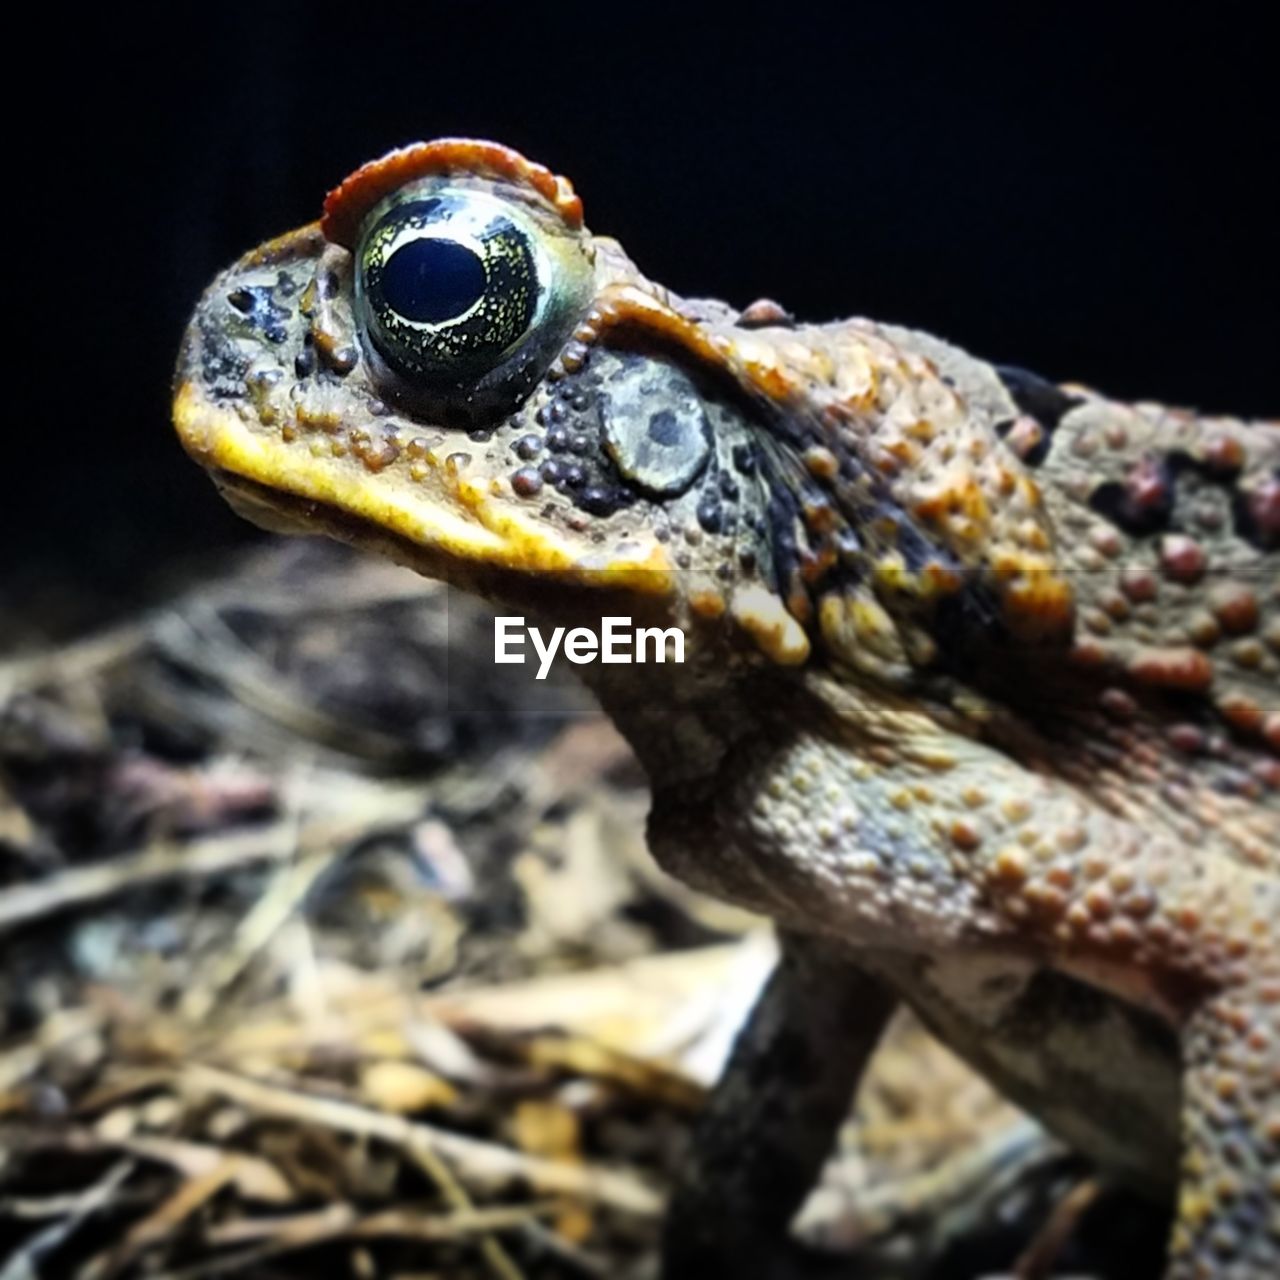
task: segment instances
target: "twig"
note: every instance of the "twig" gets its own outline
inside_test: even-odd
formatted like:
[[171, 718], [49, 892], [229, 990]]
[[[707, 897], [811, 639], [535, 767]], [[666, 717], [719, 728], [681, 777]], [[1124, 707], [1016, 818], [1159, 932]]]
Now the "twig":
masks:
[[280, 860], [292, 852], [292, 830], [287, 824], [279, 823], [264, 828], [173, 845], [158, 845], [133, 854], [125, 854], [102, 863], [71, 869], [33, 883], [7, 889], [0, 897], [0, 934], [44, 917], [67, 911], [152, 882], [181, 877], [210, 877], [251, 863]]
[[[475, 1208], [466, 1190], [442, 1157], [426, 1145], [418, 1145], [409, 1152], [410, 1156], [437, 1187], [445, 1201], [455, 1213], [475, 1213]], [[498, 1280], [522, 1280], [521, 1272], [495, 1234], [485, 1234], [480, 1241], [480, 1251], [487, 1267]]]
[[208, 1226], [203, 1233], [203, 1241], [213, 1249], [283, 1238], [313, 1240], [342, 1235], [366, 1238], [397, 1237], [431, 1243], [452, 1241], [479, 1233], [525, 1227], [541, 1216], [557, 1212], [557, 1206], [549, 1203], [514, 1206], [495, 1206], [441, 1214], [410, 1207], [383, 1209], [361, 1219], [350, 1204], [334, 1204], [319, 1210], [267, 1218], [239, 1218]]
[[305, 1094], [200, 1064], [187, 1064], [177, 1076], [178, 1088], [189, 1092], [214, 1093], [234, 1100], [252, 1111], [319, 1125], [355, 1136], [383, 1141], [409, 1154], [425, 1150], [448, 1159], [471, 1186], [495, 1192], [518, 1182], [541, 1195], [562, 1196], [603, 1206], [630, 1217], [651, 1220], [662, 1213], [662, 1195], [634, 1175], [589, 1164], [575, 1164], [526, 1155], [492, 1143], [463, 1136], [341, 1100]]
[[233, 1179], [233, 1162], [229, 1159], [205, 1173], [185, 1180], [167, 1197], [128, 1229], [123, 1240], [94, 1257], [78, 1270], [77, 1280], [105, 1280], [116, 1275], [126, 1267], [146, 1248], [166, 1238]]
[[83, 1154], [107, 1151], [123, 1151], [132, 1157], [165, 1165], [187, 1180], [200, 1179], [216, 1172], [227, 1181], [234, 1183], [239, 1194], [254, 1201], [283, 1204], [294, 1200], [294, 1193], [288, 1181], [268, 1159], [248, 1153], [227, 1151], [209, 1144], [174, 1138], [147, 1135], [111, 1137], [84, 1126], [52, 1128], [17, 1126], [0, 1126], [0, 1145], [5, 1149], [28, 1151], [53, 1150]]
[[374, 823], [380, 830], [417, 817], [422, 808], [421, 792], [407, 790], [402, 796], [389, 790], [379, 793], [377, 805], [359, 805], [341, 819], [317, 820], [306, 824], [299, 833], [293, 821], [285, 819], [252, 830], [194, 840], [180, 844], [157, 844], [135, 853], [116, 856], [107, 862], [71, 869], [33, 883], [5, 890], [0, 896], [0, 935], [41, 918], [88, 904], [149, 883], [176, 878], [208, 878], [252, 863], [279, 861], [299, 852], [339, 846], [366, 834]]
[[[338, 851], [332, 843], [318, 851], [293, 861], [276, 872], [270, 884], [238, 926], [227, 950], [220, 955], [207, 982], [190, 990], [182, 1002], [182, 1012], [191, 1020], [200, 1021], [206, 1018], [220, 995], [235, 982], [253, 958], [280, 929], [334, 859]], [[292, 801], [283, 820], [292, 828], [294, 848], [302, 846], [302, 812], [295, 786], [288, 789]]]
[[1017, 1280], [1048, 1280], [1055, 1265], [1070, 1239], [1091, 1207], [1097, 1202], [1104, 1188], [1097, 1178], [1088, 1178], [1078, 1184], [1055, 1205], [1047, 1221], [1041, 1227], [1030, 1244], [1016, 1261], [1013, 1273]]
[[183, 610], [160, 616], [153, 629], [152, 639], [166, 656], [208, 674], [216, 674], [239, 702], [301, 739], [314, 741], [372, 759], [394, 759], [404, 754], [404, 744], [393, 736], [346, 720], [324, 710], [294, 688], [292, 683], [239, 638], [216, 610], [194, 601]]
[[206, 1242], [214, 1248], [247, 1240], [264, 1239], [263, 1245], [206, 1260], [175, 1270], [153, 1274], [150, 1280], [188, 1280], [232, 1270], [248, 1271], [270, 1257], [343, 1238], [358, 1239], [400, 1238], [427, 1244], [463, 1240], [478, 1234], [521, 1228], [533, 1221], [538, 1214], [550, 1211], [550, 1206], [495, 1207], [431, 1215], [404, 1208], [380, 1211], [361, 1218], [350, 1204], [336, 1204], [314, 1212], [270, 1221], [240, 1220], [213, 1227], [205, 1235]]
[[133, 1160], [123, 1160], [112, 1167], [103, 1178], [85, 1191], [73, 1198], [68, 1215], [60, 1221], [53, 1223], [38, 1233], [12, 1254], [0, 1271], [0, 1280], [39, 1280], [38, 1264], [43, 1256], [60, 1246], [86, 1219], [108, 1203], [117, 1189], [128, 1177], [136, 1166]]
[[148, 638], [147, 625], [145, 621], [129, 623], [62, 647], [0, 662], [0, 702], [5, 701], [15, 690], [33, 688], [43, 684], [56, 683], [63, 686], [71, 684], [131, 657], [141, 648]]

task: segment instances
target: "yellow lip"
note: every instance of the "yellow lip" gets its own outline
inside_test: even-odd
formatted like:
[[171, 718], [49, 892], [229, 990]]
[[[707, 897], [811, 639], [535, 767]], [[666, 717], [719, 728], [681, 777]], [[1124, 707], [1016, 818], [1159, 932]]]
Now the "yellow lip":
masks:
[[672, 566], [662, 546], [653, 542], [615, 551], [597, 561], [584, 559], [581, 549], [520, 511], [499, 480], [452, 474], [442, 458], [426, 460], [436, 473], [430, 498], [409, 481], [313, 456], [306, 448], [251, 426], [234, 407], [213, 406], [191, 380], [179, 386], [173, 406], [174, 425], [185, 450], [206, 469], [251, 482], [258, 504], [270, 508], [272, 495], [293, 499], [289, 523], [306, 528], [309, 522], [297, 501], [314, 503], [354, 520], [367, 529], [429, 552], [433, 563], [479, 564], [514, 572], [551, 574], [583, 585], [621, 587], [659, 596], [672, 590]]

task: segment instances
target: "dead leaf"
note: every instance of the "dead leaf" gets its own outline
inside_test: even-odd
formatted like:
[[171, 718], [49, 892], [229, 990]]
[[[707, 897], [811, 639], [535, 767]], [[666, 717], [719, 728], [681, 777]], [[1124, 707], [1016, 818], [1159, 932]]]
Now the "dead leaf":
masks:
[[398, 1114], [409, 1114], [433, 1108], [442, 1108], [454, 1105], [458, 1097], [457, 1090], [440, 1076], [414, 1063], [392, 1060], [364, 1064], [359, 1073], [359, 1091], [365, 1101], [382, 1110]]

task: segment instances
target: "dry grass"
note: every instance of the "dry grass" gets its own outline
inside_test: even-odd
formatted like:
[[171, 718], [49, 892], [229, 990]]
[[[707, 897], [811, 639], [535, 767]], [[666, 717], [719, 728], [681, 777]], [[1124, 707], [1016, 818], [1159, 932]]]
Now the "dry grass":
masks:
[[[694, 1115], [771, 960], [772, 941], [759, 922], [696, 896], [661, 875], [643, 849], [644, 786], [625, 747], [576, 688], [494, 684], [485, 614], [418, 580], [328, 549], [276, 550], [164, 610], [87, 641], [14, 657], [0, 666], [0, 1234], [0, 1280], [330, 1276], [368, 1280], [655, 1276], [659, 1216]], [[1039, 1136], [913, 1026], [898, 1029], [816, 1203], [809, 1237], [843, 1245], [895, 1240], [886, 1274], [904, 1275], [904, 1239], [918, 1261], [996, 1212], [970, 1150], [998, 1146], [1010, 1171], [998, 1208], [1035, 1206], [1046, 1184]]]

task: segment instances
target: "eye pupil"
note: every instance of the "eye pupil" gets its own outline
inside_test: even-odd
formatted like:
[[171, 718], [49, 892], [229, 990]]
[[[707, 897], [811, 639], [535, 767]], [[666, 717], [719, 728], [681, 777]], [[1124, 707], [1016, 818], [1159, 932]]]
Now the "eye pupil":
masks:
[[383, 266], [381, 276], [382, 295], [387, 305], [406, 320], [425, 323], [439, 323], [463, 314], [483, 296], [487, 285], [484, 267], [479, 257], [465, 246], [443, 238], [418, 238], [398, 247]]

